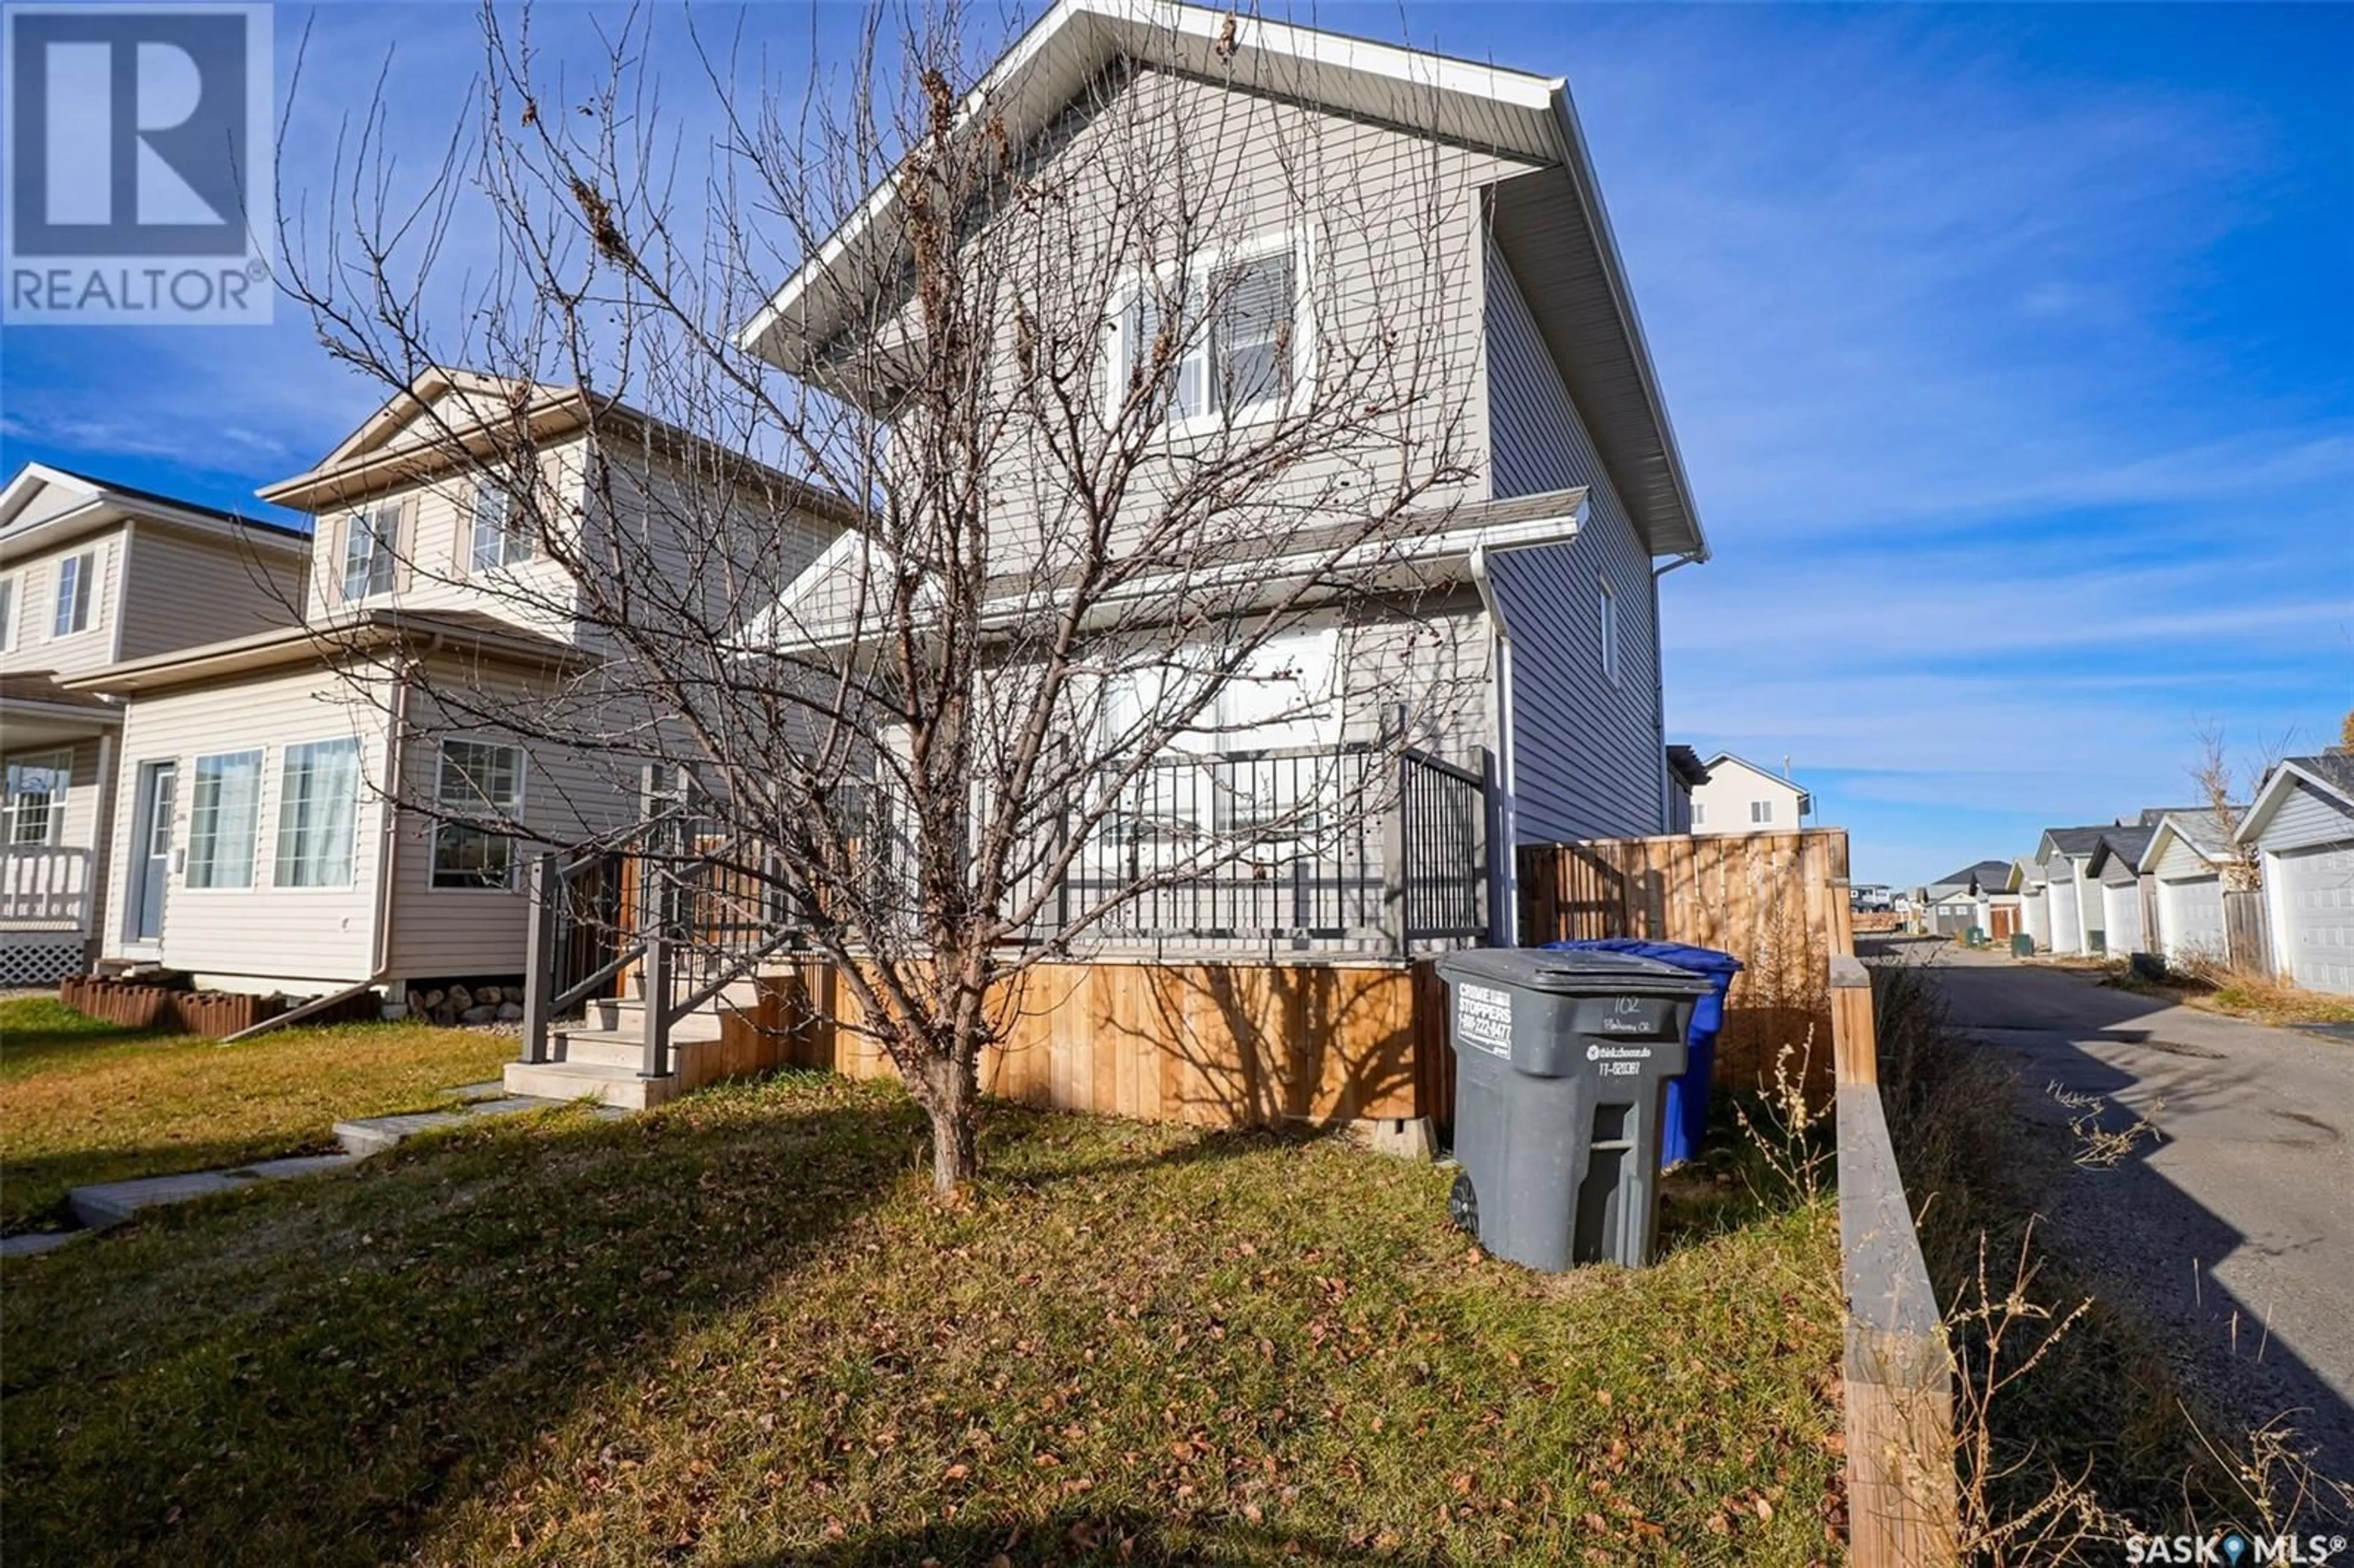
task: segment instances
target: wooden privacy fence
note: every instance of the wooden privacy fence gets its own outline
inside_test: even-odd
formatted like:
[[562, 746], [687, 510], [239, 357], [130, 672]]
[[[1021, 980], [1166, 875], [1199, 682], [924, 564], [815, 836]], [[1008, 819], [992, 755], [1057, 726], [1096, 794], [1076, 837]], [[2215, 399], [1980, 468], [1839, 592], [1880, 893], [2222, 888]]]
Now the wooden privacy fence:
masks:
[[1847, 834], [1840, 829], [1812, 829], [1791, 832], [1712, 836], [1677, 835], [1521, 846], [1518, 858], [1521, 941], [1531, 946], [1555, 940], [1629, 938], [1679, 942], [1729, 952], [1745, 965], [1730, 993], [1714, 1072], [1719, 1082], [1752, 1086], [1772, 1073], [1776, 1054], [1785, 1044], [1805, 1052], [1809, 1089], [1828, 1097], [1832, 1085], [1830, 996], [1825, 980], [1831, 959], [1853, 954]]
[[[1443, 989], [1427, 963], [1269, 964], [1247, 961], [1052, 963], [1037, 965], [1006, 985], [995, 1001], [1006, 1033], [981, 1064], [984, 1093], [1036, 1105], [1206, 1126], [1405, 1120], [1451, 1116], [1452, 1070], [1444, 1038]], [[780, 1035], [779, 1061], [864, 1077], [892, 1075], [892, 1065], [856, 1027], [862, 1010], [831, 962], [805, 958], [759, 982], [766, 1024]]]
[[1957, 1561], [1957, 1494], [1955, 1465], [1953, 1368], [1950, 1349], [1899, 1172], [1878, 1086], [1876, 1027], [1870, 976], [1855, 957], [1833, 957], [1828, 968], [1836, 1069], [1836, 1120], [1844, 1329], [1843, 1393], [1850, 1562], [1861, 1568], [1939, 1568]]

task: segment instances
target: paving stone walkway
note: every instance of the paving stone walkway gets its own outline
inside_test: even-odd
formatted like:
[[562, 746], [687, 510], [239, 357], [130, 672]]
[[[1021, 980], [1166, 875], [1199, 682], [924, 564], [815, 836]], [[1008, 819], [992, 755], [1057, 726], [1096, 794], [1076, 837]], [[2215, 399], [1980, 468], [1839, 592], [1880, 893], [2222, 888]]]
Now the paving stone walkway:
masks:
[[[417, 1136], [483, 1119], [550, 1108], [566, 1102], [506, 1095], [498, 1082], [461, 1086], [445, 1097], [461, 1102], [460, 1108], [358, 1118], [335, 1124], [334, 1132], [341, 1152], [269, 1160], [238, 1167], [96, 1184], [71, 1190], [68, 1208], [83, 1229], [27, 1234], [0, 1239], [0, 1258], [22, 1257], [50, 1251], [85, 1235], [128, 1222], [142, 1210], [240, 1190], [258, 1181], [291, 1180], [344, 1169]], [[598, 1113], [604, 1118], [627, 1114], [600, 1106]]]

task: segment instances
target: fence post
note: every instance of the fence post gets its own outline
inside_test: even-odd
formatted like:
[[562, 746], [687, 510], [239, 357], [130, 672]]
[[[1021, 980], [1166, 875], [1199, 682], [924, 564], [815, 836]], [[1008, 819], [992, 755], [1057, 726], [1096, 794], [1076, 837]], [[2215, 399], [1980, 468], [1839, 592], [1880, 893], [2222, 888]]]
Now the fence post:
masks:
[[653, 1079], [668, 1076], [668, 1017], [673, 955], [669, 934], [673, 905], [669, 878], [663, 870], [650, 860], [641, 860], [641, 908], [644, 947], [640, 973], [643, 1055], [639, 1076]]
[[1406, 958], [1409, 945], [1408, 931], [1409, 895], [1407, 811], [1408, 777], [1414, 763], [1404, 748], [1404, 732], [1402, 727], [1395, 733], [1399, 747], [1392, 778], [1395, 798], [1385, 816], [1383, 853], [1383, 923], [1396, 958]]
[[548, 1060], [548, 1031], [551, 1000], [556, 988], [555, 968], [559, 900], [566, 891], [557, 865], [557, 853], [550, 849], [533, 857], [528, 865], [529, 920], [526, 930], [525, 988], [522, 1024], [523, 1061], [537, 1065]]
[[1854, 1085], [1878, 1087], [1876, 1026], [1869, 972], [1861, 961], [1850, 955], [1833, 955], [1829, 963], [1836, 1081], [1840, 1086]]

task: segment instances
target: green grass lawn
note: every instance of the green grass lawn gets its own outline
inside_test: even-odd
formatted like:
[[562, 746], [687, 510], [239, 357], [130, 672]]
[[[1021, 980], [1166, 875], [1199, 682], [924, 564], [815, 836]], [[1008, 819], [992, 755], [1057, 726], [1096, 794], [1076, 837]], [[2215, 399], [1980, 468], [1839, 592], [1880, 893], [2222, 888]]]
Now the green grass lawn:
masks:
[[1834, 1557], [1839, 1321], [1836, 1222], [1828, 1201], [1762, 1206], [1706, 1178], [1681, 1184], [1661, 1266], [1543, 1278], [1478, 1255], [1444, 1219], [1449, 1172], [1322, 1140], [1231, 1135], [994, 1107], [983, 1132], [989, 1173], [953, 1208], [929, 1201], [921, 1119], [896, 1087], [799, 1075], [703, 1092], [644, 1118], [605, 1123], [569, 1108], [422, 1140], [349, 1171], [158, 1213], [127, 1233], [6, 1266], [1, 1466], [11, 1563], [1809, 1563]]
[[207, 1038], [143, 1033], [92, 1020], [46, 998], [0, 1001], [0, 1228], [17, 1230], [58, 1217], [67, 1190], [90, 1183], [221, 1166], [326, 1148], [335, 1120], [430, 1106], [453, 1086], [495, 1075], [515, 1042], [486, 1033], [403, 1023], [292, 1028], [227, 1047]]

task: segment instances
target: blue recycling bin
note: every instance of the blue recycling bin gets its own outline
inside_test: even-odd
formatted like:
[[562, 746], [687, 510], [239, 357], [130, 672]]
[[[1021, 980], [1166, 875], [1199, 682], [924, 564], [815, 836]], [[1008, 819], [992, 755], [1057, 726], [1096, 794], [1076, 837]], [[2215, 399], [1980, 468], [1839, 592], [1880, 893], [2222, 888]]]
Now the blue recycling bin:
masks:
[[1688, 1066], [1681, 1075], [1669, 1081], [1666, 1091], [1660, 1159], [1662, 1169], [1697, 1158], [1706, 1128], [1715, 1044], [1723, 1022], [1725, 1001], [1734, 978], [1744, 967], [1742, 961], [1723, 952], [1682, 944], [1630, 938], [1550, 942], [1546, 948], [1600, 950], [1637, 955], [1676, 966], [1707, 979], [1711, 988], [1695, 1004], [1688, 1032]]

